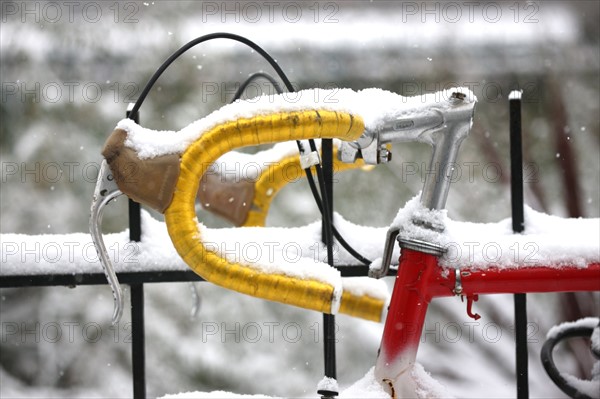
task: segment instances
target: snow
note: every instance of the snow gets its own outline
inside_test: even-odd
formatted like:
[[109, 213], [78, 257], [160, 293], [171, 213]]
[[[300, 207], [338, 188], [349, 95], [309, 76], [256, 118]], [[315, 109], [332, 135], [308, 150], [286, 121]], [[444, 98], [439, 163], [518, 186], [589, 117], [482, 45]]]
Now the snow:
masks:
[[508, 99], [511, 100], [521, 100], [522, 96], [522, 90], [514, 90], [510, 92], [509, 95]]
[[[389, 399], [390, 397], [383, 389], [380, 383], [375, 380], [374, 373], [374, 368], [371, 368], [364, 377], [360, 379], [346, 389], [342, 390], [338, 397], [341, 398], [368, 398], [373, 399], [382, 398]], [[230, 392], [216, 391], [211, 392], [188, 392], [169, 395], [165, 395], [159, 399], [184, 399], [207, 398], [215, 399], [236, 398], [277, 398], [272, 396], [252, 395], [241, 395]], [[339, 388], [336, 379], [325, 377], [318, 383], [318, 389], [330, 390], [339, 392]], [[320, 397], [318, 396], [306, 396], [307, 398], [312, 397]]]
[[[303, 278], [316, 278], [333, 283], [339, 295], [342, 289], [360, 296], [365, 294], [387, 300], [388, 288], [383, 280], [376, 280], [362, 277], [341, 279], [339, 273], [324, 263], [326, 252], [320, 241], [321, 227], [320, 221], [305, 226], [292, 228], [245, 228], [203, 229], [207, 247], [213, 247], [232, 260], [241, 261], [269, 272], [285, 273]], [[516, 235], [510, 233], [510, 220], [489, 224], [457, 222], [450, 220], [445, 212], [431, 212], [421, 208], [416, 196], [400, 210], [395, 221], [410, 227], [413, 216], [446, 225], [445, 233], [425, 233], [436, 235], [445, 242], [464, 243], [457, 248], [473, 248], [467, 243], [479, 243], [482, 248], [489, 242], [500, 243], [503, 250], [509, 251], [516, 242], [526, 250], [524, 243], [536, 243], [540, 256], [532, 259], [551, 265], [598, 261], [598, 219], [565, 219], [542, 214], [526, 209], [526, 234]], [[0, 266], [0, 276], [11, 275], [102, 273], [90, 236], [82, 233], [59, 235], [1, 234], [0, 239], [2, 250], [2, 262]], [[188, 270], [171, 243], [165, 225], [144, 211], [142, 215], [142, 242], [129, 243], [128, 231], [104, 235], [108, 252], [118, 272], [177, 270]], [[387, 229], [356, 225], [343, 219], [340, 215], [335, 215], [336, 226], [357, 250], [372, 259], [381, 254]], [[356, 264], [355, 260], [343, 250], [336, 251], [336, 264]], [[471, 264], [476, 267], [486, 267], [485, 257], [473, 257]], [[424, 383], [428, 390], [426, 396], [435, 396], [434, 383]], [[416, 378], [426, 381], [428, 376], [416, 369]], [[418, 236], [424, 229], [412, 226], [412, 234]], [[367, 389], [372, 384], [365, 380], [356, 385]], [[454, 262], [464, 266], [470, 262]], [[504, 262], [504, 267], [510, 267], [510, 262]], [[564, 244], [554, 249], [558, 242]]]
[[[402, 237], [424, 239], [441, 245], [449, 250], [439, 261], [443, 267], [467, 267], [483, 269], [490, 267], [566, 266], [583, 267], [591, 263], [600, 262], [600, 218], [562, 218], [541, 213], [525, 207], [525, 230], [523, 234], [512, 234], [510, 218], [496, 223], [475, 223], [450, 220], [445, 211], [429, 211], [421, 207], [417, 195], [400, 209], [394, 223], [403, 227]], [[341, 284], [339, 273], [326, 264], [326, 250], [320, 241], [321, 225], [318, 221], [305, 226], [289, 228], [275, 227], [264, 228], [254, 227], [211, 229], [203, 227], [202, 233], [206, 247], [217, 251], [230, 260], [260, 267], [267, 272], [277, 272], [304, 278], [314, 278], [337, 285]], [[1, 276], [60, 273], [102, 273], [90, 235], [84, 233], [31, 235], [19, 234], [0, 234], [2, 253]], [[127, 230], [104, 235], [107, 250], [117, 272], [155, 271], [160, 270], [186, 270], [187, 266], [179, 257], [170, 240], [165, 224], [142, 211], [142, 240], [138, 243], [130, 243]], [[369, 259], [381, 258], [387, 229], [353, 224], [337, 214], [333, 217], [335, 225], [354, 248]], [[381, 297], [382, 286], [374, 280], [354, 278], [343, 285], [352, 291]], [[359, 265], [353, 257], [337, 243], [335, 265]], [[440, 233], [425, 229], [410, 222], [414, 216], [445, 226], [444, 232]], [[396, 247], [395, 260], [399, 251]]]
[[566, 381], [579, 392], [584, 394], [591, 398], [598, 398], [600, 394], [600, 379], [592, 380], [583, 380], [568, 374], [562, 374]]
[[[91, 236], [87, 233], [72, 233], [70, 234], [44, 234], [40, 235], [8, 234], [1, 234], [2, 260], [0, 271], [1, 276], [14, 275], [67, 274], [94, 273], [103, 273]], [[109, 256], [117, 272], [157, 271], [164, 270], [187, 270], [187, 266], [178, 255], [171, 243], [165, 225], [152, 217], [145, 210], [142, 215], [142, 239], [140, 243], [130, 242], [128, 230], [103, 235]]]
[[379, 382], [375, 380], [374, 372], [374, 368], [371, 368], [364, 377], [355, 382], [355, 383], [340, 393], [339, 398], [374, 398], [372, 399], [382, 398], [389, 399], [390, 397], [388, 393], [386, 393]]
[[[318, 383], [318, 390], [326, 390], [339, 392], [339, 398], [350, 398], [389, 399], [390, 396], [379, 382], [375, 378], [373, 367], [360, 379], [340, 392], [337, 381], [331, 378], [325, 377]], [[432, 378], [430, 374], [426, 372], [420, 363], [415, 363], [411, 375], [417, 385], [416, 398], [451, 398], [453, 397], [444, 386]], [[183, 399], [206, 398], [216, 399], [227, 398], [274, 398], [276, 397], [257, 395], [241, 395], [230, 392], [216, 391], [211, 392], [189, 392], [163, 396], [161, 399]], [[307, 398], [318, 396], [306, 396]]]
[[[561, 267], [565, 266], [586, 267], [586, 265], [600, 261], [600, 218], [563, 218], [538, 212], [527, 206], [524, 210], [525, 222], [525, 231], [521, 234], [513, 234], [512, 229], [512, 220], [508, 218], [496, 223], [475, 223], [450, 220], [445, 210], [433, 211], [424, 208], [415, 196], [398, 213], [392, 225], [401, 228], [400, 236], [409, 239], [417, 239], [438, 244], [447, 250], [446, 254], [440, 258], [440, 266], [451, 268], [469, 267], [475, 269], [485, 269], [491, 267], [506, 268], [538, 266]], [[414, 218], [444, 228], [444, 232], [438, 232], [413, 223]]]
[[559, 334], [568, 329], [575, 328], [587, 328], [596, 329], [599, 323], [599, 319], [595, 317], [587, 317], [571, 322], [564, 322], [551, 328], [546, 335], [547, 339], [551, 339], [556, 338]]
[[[220, 177], [229, 181], [242, 179], [255, 180], [271, 165], [275, 165], [283, 159], [290, 156], [298, 154], [298, 145], [294, 142], [283, 142], [274, 144], [271, 148], [252, 154], [247, 154], [235, 151], [231, 151], [224, 154], [210, 167], [207, 173], [218, 173]], [[320, 148], [321, 140], [316, 141], [317, 148]], [[335, 139], [335, 146], [339, 147], [340, 141]], [[308, 144], [304, 146], [308, 149]]]
[[275, 399], [279, 397], [260, 395], [254, 395], [236, 394], [231, 392], [221, 391], [214, 391], [210, 392], [186, 392], [175, 394], [162, 396], [161, 399], [198, 399], [202, 398], [219, 399], [249, 398], [260, 399], [265, 399], [270, 398]]
[[476, 102], [476, 97], [469, 89], [457, 87], [447, 89], [434, 93], [427, 93], [420, 96], [406, 97], [382, 89], [372, 88], [359, 91], [348, 89], [310, 89], [278, 95], [263, 96], [248, 100], [240, 100], [224, 106], [178, 131], [158, 131], [142, 127], [129, 119], [122, 119], [115, 128], [126, 130], [127, 134], [126, 145], [136, 151], [142, 160], [168, 154], [181, 153], [204, 133], [219, 125], [239, 119], [275, 113], [314, 110], [325, 110], [351, 113], [362, 117], [367, 130], [376, 130], [386, 121], [422, 114], [433, 108], [442, 110], [451, 106], [448, 100], [455, 91], [465, 94], [465, 102]]
[[317, 391], [339, 392], [339, 388], [337, 380], [333, 378], [325, 376], [317, 385]]
[[411, 375], [417, 385], [416, 393], [419, 398], [449, 398], [450, 396], [447, 389], [442, 384], [437, 381], [425, 370], [421, 364], [415, 363], [411, 371]]
[[330, 284], [334, 287], [334, 298], [332, 308], [338, 306], [342, 293], [342, 280], [340, 272], [314, 257], [305, 256], [315, 249], [319, 249], [318, 239], [321, 227], [319, 223], [312, 223], [304, 233], [297, 228], [281, 228], [245, 227], [230, 229], [207, 229], [203, 225], [199, 225], [204, 246], [210, 251], [218, 253], [222, 257], [233, 263], [239, 263], [267, 274], [281, 274], [306, 280], [311, 279]]
[[[374, 280], [368, 277], [354, 277], [350, 278], [343, 279], [343, 285], [344, 291], [348, 290], [358, 296], [367, 295], [376, 299], [387, 300], [388, 298], [387, 292], [387, 288], [383, 280]], [[372, 283], [377, 282], [378, 287]]]

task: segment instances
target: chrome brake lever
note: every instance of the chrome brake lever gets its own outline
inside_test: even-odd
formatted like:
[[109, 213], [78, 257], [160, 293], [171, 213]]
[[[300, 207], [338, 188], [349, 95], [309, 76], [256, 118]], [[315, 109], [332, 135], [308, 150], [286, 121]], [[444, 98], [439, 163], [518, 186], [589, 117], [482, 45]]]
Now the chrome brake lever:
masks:
[[114, 301], [114, 310], [112, 318], [113, 325], [119, 322], [123, 312], [123, 297], [121, 288], [117, 277], [105, 246], [101, 230], [103, 210], [106, 204], [122, 194], [117, 185], [113, 175], [106, 161], [102, 161], [92, 201], [89, 225], [90, 233], [106, 277], [112, 289]]

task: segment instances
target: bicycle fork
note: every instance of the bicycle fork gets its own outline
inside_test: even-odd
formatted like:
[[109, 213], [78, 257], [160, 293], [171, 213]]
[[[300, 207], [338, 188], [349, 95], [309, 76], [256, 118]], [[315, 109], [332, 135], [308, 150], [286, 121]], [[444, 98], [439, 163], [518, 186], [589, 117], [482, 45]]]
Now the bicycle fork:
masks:
[[[392, 397], [414, 397], [417, 388], [411, 375], [428, 306], [436, 289], [438, 296], [446, 294], [447, 288], [440, 282], [435, 282], [441, 276], [437, 272], [437, 256], [433, 251], [427, 253], [404, 247], [401, 251], [399, 267], [389, 307], [375, 369], [375, 376], [388, 391]], [[452, 291], [447, 294], [452, 295]]]

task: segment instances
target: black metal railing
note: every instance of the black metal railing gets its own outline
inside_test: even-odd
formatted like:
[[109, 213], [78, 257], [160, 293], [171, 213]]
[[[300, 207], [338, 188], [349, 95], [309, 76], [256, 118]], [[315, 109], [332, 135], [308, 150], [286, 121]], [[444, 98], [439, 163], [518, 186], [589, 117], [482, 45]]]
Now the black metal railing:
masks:
[[[132, 331], [131, 340], [132, 362], [132, 382], [134, 398], [146, 398], [146, 390], [145, 359], [144, 285], [151, 283], [200, 282], [205, 280], [191, 270], [176, 271], [128, 272], [117, 273], [118, 278], [121, 283], [130, 286], [131, 311], [131, 321]], [[0, 288], [41, 287], [58, 287], [63, 286], [72, 287], [90, 285], [106, 285], [107, 281], [104, 273], [84, 273], [80, 274], [7, 275], [0, 278]], [[367, 276], [368, 268], [364, 266], [338, 266], [342, 276]]]
[[[205, 281], [191, 270], [176, 271], [128, 272], [117, 273], [119, 282], [130, 286], [132, 337], [131, 345], [132, 357], [132, 381], [134, 398], [146, 398], [144, 299], [144, 284], [151, 283], [196, 282]], [[102, 285], [107, 283], [106, 276], [102, 273], [76, 274], [12, 275], [1, 277], [0, 288], [56, 286]], [[522, 168], [520, 129], [521, 122], [520, 113], [521, 97], [511, 102], [511, 131], [514, 131], [511, 144], [511, 157], [514, 163], [512, 176], [513, 211], [518, 210], [517, 221], [522, 224], [522, 173], [514, 173]], [[524, 295], [516, 296], [515, 310], [517, 314], [515, 321], [517, 333], [516, 361], [517, 377], [517, 395], [519, 399], [529, 397], [527, 354], [527, 342], [523, 337], [526, 333], [527, 321], [524, 302]], [[141, 205], [129, 199], [129, 224], [130, 240], [136, 242], [141, 241]], [[336, 266], [343, 277], [368, 276], [368, 266]], [[325, 373], [332, 372], [335, 376], [335, 347], [324, 345]], [[325, 342], [335, 342], [334, 329], [325, 335]], [[325, 318], [326, 327], [333, 324], [333, 318]], [[326, 191], [332, 190], [330, 177], [327, 181]], [[390, 268], [389, 275], [395, 275], [398, 270]], [[139, 123], [139, 114], [135, 114], [132, 119]], [[332, 191], [329, 195], [332, 204]], [[128, 111], [126, 117], [131, 117]]]
[[[126, 272], [117, 273], [119, 282], [130, 286], [131, 320], [132, 332], [131, 341], [133, 398], [146, 398], [145, 355], [144, 284], [151, 283], [193, 282], [205, 281], [191, 270], [178, 271]], [[106, 276], [102, 273], [84, 273], [80, 274], [7, 275], [0, 278], [0, 288], [39, 287], [64, 286], [74, 287], [82, 285], [98, 285], [107, 284]], [[128, 207], [129, 229], [129, 239], [133, 242], [141, 241], [142, 232], [141, 225], [141, 205], [129, 199]], [[343, 277], [368, 276], [368, 266], [336, 266]], [[335, 367], [335, 351], [328, 357], [327, 352], [332, 351], [331, 345], [324, 345], [326, 367]], [[133, 105], [131, 103], [125, 116], [139, 123], [139, 111], [132, 115], [130, 110]], [[330, 178], [327, 182], [327, 187], [331, 189], [332, 182]], [[332, 172], [332, 161], [329, 166]], [[335, 333], [331, 331], [330, 336]]]

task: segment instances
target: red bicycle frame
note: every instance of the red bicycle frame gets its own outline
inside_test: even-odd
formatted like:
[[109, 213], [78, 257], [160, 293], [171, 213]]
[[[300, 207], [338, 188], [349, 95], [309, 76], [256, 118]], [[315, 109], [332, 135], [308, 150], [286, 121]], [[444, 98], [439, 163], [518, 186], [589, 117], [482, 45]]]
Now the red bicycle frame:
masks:
[[403, 375], [409, 374], [415, 361], [425, 317], [429, 303], [433, 298], [463, 295], [467, 297], [467, 312], [473, 317], [470, 306], [479, 294], [596, 291], [600, 290], [600, 263], [591, 264], [586, 267], [549, 267], [545, 266], [514, 268], [491, 268], [483, 270], [474, 270], [467, 268], [456, 269], [451, 272], [439, 266], [437, 256], [423, 251], [403, 247], [403, 242], [397, 275], [382, 338], [380, 350], [375, 370], [376, 379], [389, 386], [402, 379], [402, 386], [395, 386], [393, 391], [415, 392], [412, 380], [409, 376], [403, 379]]

